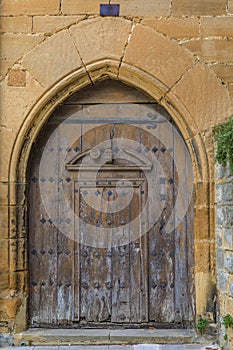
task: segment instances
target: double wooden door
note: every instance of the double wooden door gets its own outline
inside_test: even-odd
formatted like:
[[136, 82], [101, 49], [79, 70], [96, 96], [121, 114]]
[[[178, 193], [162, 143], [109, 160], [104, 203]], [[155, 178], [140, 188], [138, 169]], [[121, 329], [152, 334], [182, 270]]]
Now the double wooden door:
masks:
[[[176, 216], [181, 212], [174, 210], [178, 195], [178, 185], [189, 188], [186, 177], [188, 156], [184, 143], [180, 142], [176, 129], [172, 127], [164, 128], [168, 118], [166, 112], [161, 112], [161, 108], [151, 103], [110, 103], [94, 104], [70, 101], [53, 115], [45, 127], [33, 149], [30, 162], [28, 199], [29, 205], [29, 281], [30, 287], [29, 310], [30, 325], [35, 326], [53, 325], [86, 326], [144, 326], [154, 325], [164, 327], [192, 325], [194, 318], [193, 261], [192, 240], [192, 202], [187, 204], [187, 210], [177, 224]], [[179, 179], [179, 172], [174, 161], [175, 151], [181, 160], [183, 177]], [[119, 91], [119, 87], [112, 84], [107, 91]], [[160, 126], [161, 130], [156, 133], [150, 131]], [[166, 130], [168, 139], [165, 143], [163, 134]], [[168, 225], [173, 225], [174, 229], [168, 229]]]

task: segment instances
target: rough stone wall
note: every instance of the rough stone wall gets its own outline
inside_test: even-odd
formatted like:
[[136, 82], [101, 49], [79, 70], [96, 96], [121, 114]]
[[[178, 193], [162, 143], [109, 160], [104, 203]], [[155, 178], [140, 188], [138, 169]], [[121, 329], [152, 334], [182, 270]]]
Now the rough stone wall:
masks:
[[[1, 106], [0, 143], [1, 151], [0, 176], [0, 323], [3, 332], [24, 329], [25, 325], [27, 285], [25, 211], [25, 180], [23, 176], [18, 182], [15, 174], [18, 169], [18, 162], [24, 155], [16, 148], [20, 145], [31, 141], [27, 134], [29, 127], [36, 127], [42, 117], [31, 119], [35, 106], [48, 95], [52, 100], [55, 95], [47, 93], [68, 74], [80, 70], [79, 86], [93, 83], [104, 75], [121, 79], [147, 91], [171, 112], [183, 134], [189, 147], [195, 168], [195, 259], [196, 297], [198, 301], [197, 314], [213, 309], [215, 274], [215, 245], [214, 152], [211, 128], [217, 123], [227, 118], [232, 112], [233, 82], [233, 0], [192, 1], [188, 0], [120, 0], [115, 2], [120, 3], [120, 19], [99, 18], [99, 5], [109, 1], [91, 0], [2, 0], [0, 4], [1, 24]], [[144, 79], [138, 74], [139, 70], [145, 72]], [[186, 118], [183, 124], [178, 114]], [[193, 158], [198, 148], [202, 152]], [[146, 80], [149, 75], [151, 80]]]
[[[217, 239], [217, 281], [219, 294], [218, 297], [220, 313], [221, 316], [219, 321], [222, 322], [223, 316], [229, 313], [233, 316], [233, 177], [229, 168], [229, 167], [226, 168], [218, 164], [217, 169], [216, 195], [217, 209], [217, 223], [216, 227]], [[229, 348], [231, 350], [230, 343], [233, 347], [233, 331], [229, 329], [227, 332], [228, 336]], [[221, 330], [221, 341], [224, 345], [224, 336], [226, 331], [222, 325]]]
[[[233, 97], [233, 0], [192, 1], [188, 0], [147, 0], [145, 4], [142, 0], [118, 0], [120, 7], [120, 16], [133, 19], [144, 24], [173, 39], [205, 61], [227, 87]], [[100, 3], [107, 3], [106, 1], [96, 0], [53, 0], [49, 1], [43, 0], [39, 2], [35, 0], [2, 0], [0, 7], [1, 19], [2, 46], [1, 51], [1, 76], [4, 77], [9, 69], [25, 51], [32, 48], [47, 37], [88, 17], [99, 15], [99, 9]]]

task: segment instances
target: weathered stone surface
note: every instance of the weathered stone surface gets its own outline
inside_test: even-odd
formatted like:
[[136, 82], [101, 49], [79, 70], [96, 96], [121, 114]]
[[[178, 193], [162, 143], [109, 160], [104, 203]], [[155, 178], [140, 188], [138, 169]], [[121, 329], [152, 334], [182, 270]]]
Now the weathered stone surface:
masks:
[[233, 281], [231, 281], [229, 285], [229, 296], [233, 298]]
[[195, 272], [195, 277], [196, 297], [197, 302], [196, 307], [196, 311], [197, 315], [201, 315], [206, 312], [206, 301], [211, 293], [212, 288], [213, 284], [212, 278], [213, 278], [209, 272]]
[[8, 181], [8, 174], [10, 155], [10, 151], [12, 148], [15, 140], [16, 134], [15, 132], [11, 132], [3, 130], [0, 130], [0, 140], [2, 149], [8, 151], [2, 152], [1, 153], [0, 172], [0, 181], [4, 182]]
[[[222, 239], [224, 231], [224, 228], [221, 227], [217, 225], [216, 228], [216, 232], [217, 238]], [[219, 246], [218, 246], [219, 248], [221, 247]]]
[[[223, 244], [223, 240], [221, 235], [221, 238], [217, 233], [216, 241], [216, 245], [218, 248], [222, 248]], [[217, 231], [221, 228], [218, 228], [220, 227], [216, 228], [216, 232]]]
[[130, 38], [123, 61], [129, 64], [145, 70], [154, 76], [163, 83], [170, 87], [177, 82], [182, 75], [191, 67], [194, 61], [193, 55], [189, 54], [176, 44], [150, 28], [138, 24], [134, 29]]
[[231, 228], [224, 228], [224, 245], [226, 249], [229, 249], [233, 251], [233, 227], [229, 227]]
[[5, 60], [0, 60], [0, 80], [4, 79], [4, 78], [6, 75], [10, 67], [11, 68], [14, 64], [14, 60], [7, 60], [3, 59]]
[[6, 273], [2, 273], [1, 275], [0, 292], [0, 297], [3, 297], [9, 294], [9, 274]]
[[9, 86], [22, 87], [26, 86], [26, 74], [25, 70], [24, 70], [17, 68], [15, 69], [11, 69], [8, 74], [8, 84]]
[[89, 20], [80, 22], [80, 23], [70, 28], [70, 32], [76, 43], [78, 50], [83, 61], [86, 65], [95, 61], [102, 59], [114, 59], [119, 62], [123, 54], [125, 46], [127, 42], [130, 31], [133, 22], [123, 19], [119, 19], [109, 17], [107, 18], [96, 18]]
[[122, 63], [120, 67], [118, 78], [122, 81], [130, 85], [137, 86], [143, 91], [153, 98], [156, 101], [160, 100], [166, 91], [168, 91], [168, 87], [162, 83], [157, 79], [155, 77], [151, 77], [148, 73], [144, 72], [143, 73], [140, 69], [128, 64]]
[[[2, 135], [4, 136], [7, 130], [10, 131], [18, 131], [27, 113], [35, 102], [43, 92], [44, 90], [34, 78], [26, 71], [26, 86], [18, 88], [14, 86], [7, 86], [7, 79], [2, 82], [0, 99], [1, 103], [0, 107], [1, 115], [1, 122], [5, 129], [3, 129], [4, 133]], [[6, 144], [3, 145], [6, 147], [10, 147], [10, 136], [9, 136]], [[22, 70], [21, 66], [17, 66], [14, 68]], [[10, 152], [5, 152], [3, 159]], [[10, 148], [4, 148], [7, 149], [12, 149]], [[12, 140], [14, 141], [14, 137]]]
[[25, 246], [25, 238], [20, 239], [16, 238], [18, 239], [10, 239], [9, 242], [9, 250], [11, 258], [10, 263], [10, 271], [12, 272], [25, 269], [25, 253], [26, 255]]
[[216, 202], [219, 203], [217, 204], [222, 203], [223, 199], [223, 184], [221, 183], [219, 184], [217, 184], [216, 187]]
[[[25, 216], [25, 208], [23, 207], [15, 206], [11, 206], [10, 209], [9, 214], [10, 218], [9, 229], [9, 235], [8, 233], [9, 238], [14, 239], [19, 238], [17, 239], [25, 238], [26, 235], [24, 218]], [[18, 217], [18, 221], [17, 219]]]
[[0, 346], [3, 347], [13, 346], [13, 336], [12, 336], [8, 334], [0, 334]]
[[224, 265], [226, 270], [231, 274], [233, 274], [233, 252], [227, 251], [224, 256]]
[[201, 58], [203, 58], [208, 62], [228, 63], [232, 63], [233, 61], [233, 39], [224, 39], [220, 38], [222, 39], [208, 39], [196, 40], [188, 41], [184, 43], [184, 46], [197, 55]]
[[83, 0], [79, 0], [78, 2], [75, 0], [63, 0], [61, 8], [63, 16], [64, 15], [70, 15], [89, 14], [99, 14], [100, 8], [100, 4], [103, 1], [99, 0], [89, 0], [87, 1]]
[[[164, 1], [156, 0], [147, 0], [146, 6], [141, 0], [118, 0], [117, 2], [120, 6], [120, 16], [149, 16], [153, 13], [154, 16], [166, 16], [170, 15], [171, 11], [171, 5], [170, 0], [162, 0]], [[62, 0], [62, 12], [64, 15], [71, 14], [100, 14], [100, 4], [105, 3], [100, 0], [79, 0], [78, 2], [75, 0]]]
[[[23, 62], [23, 66], [44, 86], [50, 85], [56, 82], [57, 80], [66, 75], [70, 72], [81, 67], [82, 63], [76, 48], [73, 41], [70, 36], [67, 30], [54, 35], [50, 38], [48, 38], [45, 42], [38, 46], [24, 57]], [[40, 58], [38, 61], [38, 57]]]
[[77, 23], [85, 18], [85, 16], [35, 16], [33, 19], [33, 32], [36, 33], [42, 33], [49, 34], [55, 32], [56, 32], [69, 26], [73, 24]]
[[207, 182], [198, 182], [194, 184], [195, 198], [195, 206], [204, 206], [208, 205], [210, 193], [210, 184]]
[[[233, 298], [232, 298], [228, 296], [227, 295], [225, 302], [225, 314], [228, 313], [231, 315], [233, 315]], [[233, 330], [231, 328], [228, 332], [231, 334], [232, 339], [233, 341]], [[229, 350], [233, 349], [230, 346]], [[233, 342], [232, 340], [231, 344], [233, 344]]]
[[140, 16], [138, 17], [147, 16], [151, 16], [152, 14], [157, 17], [160, 16], [169, 16], [171, 13], [171, 4], [170, 0], [147, 0], [146, 5], [146, 7], [144, 2], [140, 0], [118, 0], [117, 2], [120, 6], [120, 15], [123, 16]]
[[231, 14], [233, 14], [233, 0], [228, 0], [228, 6], [227, 10], [228, 8], [228, 13]]
[[[195, 227], [194, 225], [195, 233], [195, 239], [200, 240], [206, 239], [210, 238], [209, 223], [210, 225], [210, 213], [211, 209], [203, 207], [201, 208], [195, 208], [194, 213], [195, 216], [194, 217]], [[214, 224], [214, 218], [212, 218], [212, 224]]]
[[229, 182], [230, 183], [225, 183], [223, 186], [223, 200], [225, 203], [228, 202], [233, 202], [233, 183]]
[[32, 28], [32, 17], [27, 16], [9, 17], [3, 17], [3, 15], [0, 19], [0, 32], [3, 33], [30, 33]]
[[58, 14], [59, 10], [59, 0], [39, 0], [41, 1], [35, 0], [2, 0], [0, 4], [0, 12], [2, 16], [9, 15], [26, 15], [24, 14], [30, 15], [51, 14]]
[[[23, 340], [28, 341], [32, 340], [33, 344], [41, 345], [50, 344], [57, 344], [57, 346], [52, 347], [51, 350], [57, 350], [58, 346], [63, 344], [70, 343], [72, 350], [82, 350], [86, 348], [89, 350], [105, 350], [109, 349], [120, 350], [139, 350], [164, 348], [163, 346], [153, 345], [144, 345], [147, 344], [178, 344], [174, 349], [186, 350], [186, 344], [192, 343], [194, 338], [196, 335], [194, 330], [188, 329], [137, 329], [137, 332], [133, 329], [97, 329], [48, 329], [32, 329], [32, 328], [27, 331], [14, 335], [15, 345], [20, 344]], [[190, 344], [190, 349], [199, 350], [199, 347]], [[166, 345], [166, 349], [173, 349], [173, 346]], [[69, 346], [64, 346], [64, 350], [69, 349]], [[72, 346], [72, 344], [76, 344], [76, 346]], [[104, 345], [98, 345], [99, 344], [106, 344]], [[41, 348], [40, 345], [38, 350]]]
[[[28, 277], [28, 273], [24, 272], [12, 272], [9, 276], [9, 288], [14, 291], [14, 290], [21, 291], [25, 291], [27, 294], [28, 284], [27, 285]], [[26, 286], [25, 284], [26, 282]]]
[[223, 223], [225, 226], [229, 226], [233, 225], [233, 206], [225, 206], [223, 209]]
[[1, 206], [0, 217], [0, 238], [3, 239], [7, 239], [8, 237], [8, 207], [6, 206]]
[[[0, 182], [0, 206], [4, 206], [8, 204], [8, 183], [6, 182]], [[1, 223], [0, 225], [1, 227]]]
[[232, 102], [229, 96], [227, 96], [224, 87], [212, 71], [208, 70], [206, 66], [198, 63], [172, 88], [171, 92], [178, 96], [193, 117], [200, 129], [205, 130], [210, 130], [215, 125], [231, 115], [232, 111]]
[[225, 182], [231, 180], [233, 180], [233, 176], [229, 163], [227, 162], [226, 166], [224, 166], [218, 163], [216, 165], [216, 175], [217, 179], [224, 179]]
[[7, 273], [8, 271], [9, 266], [8, 265], [8, 240], [6, 239], [0, 239], [0, 273]]
[[216, 210], [216, 219], [217, 223], [220, 227], [224, 225], [224, 207], [222, 206], [218, 206]]
[[229, 83], [228, 88], [227, 86], [230, 96], [232, 99], [233, 101], [233, 84], [230, 85]]
[[217, 248], [216, 251], [216, 260], [217, 266], [221, 268], [223, 266], [224, 258], [224, 253], [223, 249], [221, 249]]
[[172, 6], [174, 16], [189, 15], [191, 16], [196, 15], [222, 15], [226, 14], [226, 1], [224, 0], [212, 0], [206, 1], [198, 0], [194, 1], [186, 0], [173, 0], [172, 2], [173, 8]]
[[210, 243], [206, 241], [196, 241], [195, 244], [195, 258], [196, 264], [195, 269], [196, 273], [201, 272], [207, 272], [209, 268], [210, 260], [209, 262]]
[[219, 269], [218, 271], [217, 280], [218, 289], [223, 292], [226, 292], [226, 287], [228, 278], [228, 274], [224, 271]]
[[5, 298], [0, 300], [0, 320], [8, 318], [10, 319], [14, 319], [19, 308], [21, 304], [20, 300], [17, 298], [11, 298], [7, 299]]
[[36, 35], [16, 34], [2, 34], [1, 37], [1, 58], [3, 59], [14, 60], [16, 61], [18, 59], [29, 50], [31, 49], [39, 43], [43, 41], [44, 37], [41, 35]]
[[[23, 66], [44, 86], [50, 85], [56, 82], [60, 78], [65, 76], [72, 71], [81, 67], [82, 63], [74, 43], [69, 34], [68, 31], [62, 31], [48, 39], [25, 56], [23, 60]], [[40, 57], [40, 60], [37, 59]]]
[[222, 81], [226, 83], [233, 83], [233, 64], [227, 64], [229, 65], [221, 64], [214, 64], [216, 65], [212, 65], [211, 68]]
[[203, 17], [201, 21], [201, 36], [204, 37], [212, 36], [215, 37], [232, 37], [233, 35], [233, 17]]
[[196, 16], [196, 18], [179, 18], [169, 17], [171, 18], [166, 18], [154, 19], [148, 18], [144, 19], [141, 23], [144, 25], [148, 26], [172, 38], [178, 39], [183, 38], [189, 38], [198, 37], [199, 35], [199, 20]]

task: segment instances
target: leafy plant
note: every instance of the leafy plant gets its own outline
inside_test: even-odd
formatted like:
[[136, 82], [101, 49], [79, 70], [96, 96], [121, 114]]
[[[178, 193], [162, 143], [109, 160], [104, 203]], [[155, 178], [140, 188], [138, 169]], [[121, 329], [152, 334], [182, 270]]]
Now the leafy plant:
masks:
[[230, 168], [232, 173], [233, 173], [233, 114], [229, 119], [229, 120], [224, 123], [215, 126], [213, 130], [214, 131], [214, 135], [217, 142], [216, 159], [219, 163], [225, 166], [229, 161]]
[[[233, 318], [229, 313], [223, 317], [223, 325], [224, 325], [226, 329], [231, 328], [233, 328]], [[228, 336], [226, 333], [223, 338], [224, 338], [225, 342], [226, 341], [228, 340]]]
[[201, 334], [201, 335], [204, 334], [209, 327], [209, 321], [203, 318], [202, 319], [202, 315], [196, 324], [195, 323], [195, 328], [197, 332]]
[[229, 313], [223, 317], [223, 325], [227, 328], [233, 328], [233, 318]]

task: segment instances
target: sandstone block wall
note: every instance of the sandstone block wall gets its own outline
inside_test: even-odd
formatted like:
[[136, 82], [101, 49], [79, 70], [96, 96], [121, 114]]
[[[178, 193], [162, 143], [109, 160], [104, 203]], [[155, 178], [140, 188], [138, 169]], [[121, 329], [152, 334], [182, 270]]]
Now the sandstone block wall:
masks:
[[[26, 164], [18, 170], [18, 161], [25, 156], [18, 151], [14, 154], [20, 139], [25, 139], [25, 143], [33, 142], [27, 134], [29, 127], [34, 128], [40, 123], [40, 116], [34, 121], [29, 119], [38, 103], [48, 95], [55, 101], [55, 95], [49, 95], [49, 91], [66, 76], [78, 70], [81, 72], [76, 82], [79, 86], [88, 84], [106, 76], [121, 79], [145, 90], [164, 105], [176, 120], [192, 153], [195, 172], [195, 266], [197, 315], [213, 309], [213, 293], [216, 275], [215, 198], [214, 149], [211, 127], [227, 118], [232, 112], [233, 84], [233, 0], [162, 0], [118, 0], [113, 3], [120, 3], [120, 18], [99, 18], [99, 5], [109, 1], [93, 0], [2, 0], [0, 4], [0, 26], [1, 46], [0, 69], [1, 91], [0, 96], [0, 143], [1, 151], [0, 176], [0, 325], [3, 332], [19, 330], [26, 328], [27, 267], [26, 252], [25, 195], [25, 179], [17, 180], [16, 172], [25, 170]], [[221, 294], [227, 308], [232, 287], [227, 284], [226, 292]], [[231, 280], [231, 274], [224, 268], [217, 270], [220, 276], [226, 276], [228, 284]], [[232, 254], [225, 254], [221, 245], [223, 260], [229, 266]], [[139, 71], [144, 72], [144, 79], [139, 75]], [[182, 123], [180, 115], [186, 118]], [[198, 148], [201, 154], [196, 155]], [[99, 65], [94, 65], [100, 59]]]

